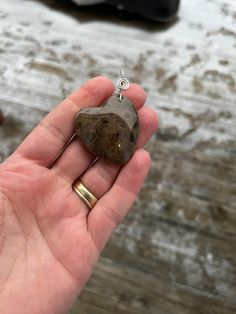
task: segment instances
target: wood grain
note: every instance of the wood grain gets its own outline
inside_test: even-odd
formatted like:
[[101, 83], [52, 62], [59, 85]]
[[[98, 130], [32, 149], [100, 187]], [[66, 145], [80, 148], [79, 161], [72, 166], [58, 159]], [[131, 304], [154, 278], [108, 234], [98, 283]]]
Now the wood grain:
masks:
[[133, 209], [117, 230], [99, 261], [92, 277], [71, 313], [96, 314], [120, 313], [131, 314], [143, 313], [148, 314], [231, 314], [236, 313], [236, 118], [236, 4], [230, 0], [183, 0], [178, 20], [171, 25], [163, 25], [135, 18], [123, 19], [111, 8], [103, 6], [89, 9], [79, 9], [69, 1], [43, 0], [34, 1], [12, 0], [1, 0], [0, 15], [0, 161], [5, 160], [32, 129], [67, 93], [76, 88], [87, 79], [96, 75], [105, 75], [116, 81], [122, 63], [130, 80], [141, 84], [148, 93], [148, 102], [159, 114], [160, 128], [147, 147], [151, 154], [153, 162], [149, 176]]

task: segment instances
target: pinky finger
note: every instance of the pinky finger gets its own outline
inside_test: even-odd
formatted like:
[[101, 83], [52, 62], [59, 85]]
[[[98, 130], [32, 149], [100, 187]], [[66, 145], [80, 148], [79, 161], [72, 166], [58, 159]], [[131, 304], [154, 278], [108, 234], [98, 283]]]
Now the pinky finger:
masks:
[[124, 166], [110, 190], [100, 199], [88, 216], [88, 230], [95, 245], [100, 252], [106, 244], [115, 229], [123, 219], [133, 204], [139, 191], [141, 188], [149, 170], [151, 161], [148, 153], [142, 149], [138, 149], [135, 153], [130, 161]]

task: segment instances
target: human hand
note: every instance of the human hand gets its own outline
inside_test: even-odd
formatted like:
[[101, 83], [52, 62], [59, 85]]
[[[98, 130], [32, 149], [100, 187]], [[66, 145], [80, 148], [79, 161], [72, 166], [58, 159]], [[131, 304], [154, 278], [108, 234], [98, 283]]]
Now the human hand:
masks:
[[[98, 160], [89, 170], [88, 168], [94, 158], [78, 140], [74, 140], [68, 147], [58, 161], [49, 169], [49, 165], [71, 136], [73, 132], [73, 121], [77, 112], [84, 107], [98, 106], [113, 94], [113, 85], [108, 79], [100, 77], [89, 81], [77, 91], [73, 93], [43, 119], [12, 155], [0, 166], [0, 314], [24, 314], [65, 313], [75, 300], [91, 274], [93, 268], [102, 250], [114, 230], [124, 217], [132, 205], [150, 167], [150, 159], [148, 153], [141, 149], [157, 128], [157, 117], [152, 109], [143, 107], [146, 98], [142, 89], [134, 84], [124, 93], [135, 105], [138, 110], [140, 129], [140, 135], [138, 140], [137, 149], [132, 158], [125, 166], [112, 165], [103, 160]], [[82, 175], [82, 183], [99, 199], [95, 207], [90, 211], [72, 189], [72, 183]]]

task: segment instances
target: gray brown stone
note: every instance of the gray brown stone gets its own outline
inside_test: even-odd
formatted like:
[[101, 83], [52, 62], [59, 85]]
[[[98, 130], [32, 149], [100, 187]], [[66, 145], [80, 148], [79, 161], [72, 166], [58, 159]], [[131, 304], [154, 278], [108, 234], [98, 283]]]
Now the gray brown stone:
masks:
[[83, 142], [87, 149], [95, 155], [114, 163], [123, 164], [127, 162], [131, 158], [136, 146], [139, 131], [137, 111], [131, 101], [124, 96], [120, 102], [118, 95], [113, 95], [101, 108], [86, 108], [81, 110], [76, 117], [75, 122], [75, 127], [78, 138]]

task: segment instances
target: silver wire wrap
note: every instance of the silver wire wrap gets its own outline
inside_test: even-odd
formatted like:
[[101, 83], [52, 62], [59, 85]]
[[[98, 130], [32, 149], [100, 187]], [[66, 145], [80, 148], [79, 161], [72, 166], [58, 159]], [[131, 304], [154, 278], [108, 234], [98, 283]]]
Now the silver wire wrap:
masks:
[[117, 86], [120, 92], [119, 93], [119, 99], [121, 102], [123, 91], [124, 91], [128, 89], [130, 85], [128, 79], [127, 80], [124, 76], [124, 71], [122, 70], [121, 69], [120, 74], [121, 77], [117, 83]]

